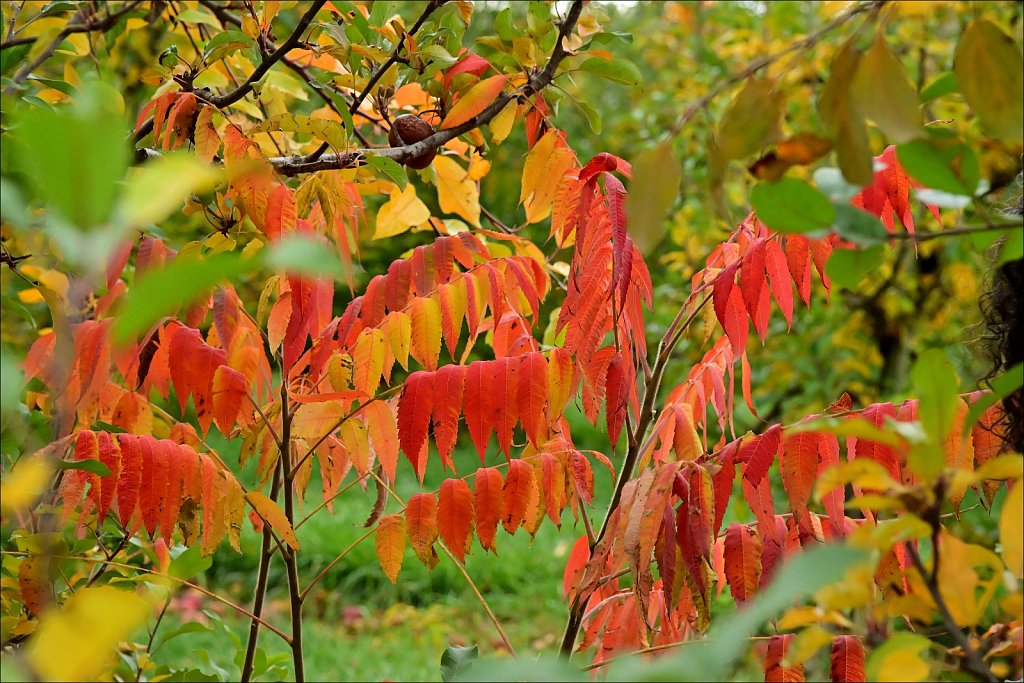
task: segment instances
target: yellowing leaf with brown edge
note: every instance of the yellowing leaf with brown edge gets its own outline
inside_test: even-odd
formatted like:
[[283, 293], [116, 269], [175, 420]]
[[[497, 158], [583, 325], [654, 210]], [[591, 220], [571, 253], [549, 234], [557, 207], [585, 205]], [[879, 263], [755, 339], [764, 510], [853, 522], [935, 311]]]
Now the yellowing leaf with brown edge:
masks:
[[481, 81], [475, 85], [468, 91], [462, 95], [442, 122], [441, 126], [442, 130], [456, 127], [468, 121], [482, 112], [499, 96], [507, 80], [505, 75], [497, 75]]
[[251, 491], [246, 496], [247, 500], [264, 522], [269, 524], [280, 539], [286, 543], [294, 550], [300, 550], [299, 543], [290, 523], [282, 510], [276, 503], [260, 491]]
[[402, 565], [406, 540], [406, 520], [401, 514], [393, 514], [382, 517], [379, 521], [375, 533], [375, 539], [376, 553], [382, 569], [387, 577], [395, 584]]
[[527, 156], [524, 167], [521, 190], [520, 203], [524, 205], [528, 224], [542, 221], [550, 215], [559, 180], [573, 164], [573, 154], [561, 138], [557, 130], [550, 130], [536, 143]]
[[424, 223], [430, 218], [430, 211], [417, 196], [415, 187], [411, 184], [407, 184], [404, 190], [395, 189], [391, 190], [389, 199], [378, 211], [374, 235], [374, 239], [381, 239], [406, 232], [410, 227]]
[[1024, 488], [1024, 480], [1019, 479], [1015, 481], [1004, 502], [999, 522], [1000, 540], [1004, 562], [1008, 570], [1016, 577], [1024, 576], [1024, 550], [1022, 540], [1024, 536]]
[[434, 167], [437, 177], [438, 200], [441, 211], [459, 215], [475, 227], [480, 228], [480, 220], [479, 191], [476, 183], [469, 179], [467, 170], [462, 168], [454, 159], [448, 156], [437, 156], [434, 161]]

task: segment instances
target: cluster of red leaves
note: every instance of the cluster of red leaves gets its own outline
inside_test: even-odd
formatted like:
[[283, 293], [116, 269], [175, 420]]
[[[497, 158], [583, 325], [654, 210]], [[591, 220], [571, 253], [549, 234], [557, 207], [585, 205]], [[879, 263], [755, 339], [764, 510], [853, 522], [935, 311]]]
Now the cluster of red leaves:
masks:
[[46, 449], [47, 454], [59, 455], [73, 442], [72, 462], [99, 461], [111, 474], [103, 476], [81, 469], [70, 469], [63, 473], [58, 491], [63, 507], [63, 521], [67, 521], [78, 506], [82, 506], [79, 522], [94, 511], [101, 523], [110, 512], [115, 512], [127, 537], [143, 529], [152, 537], [159, 531], [159, 537], [169, 544], [176, 528], [180, 529], [184, 542], [189, 545], [200, 539], [203, 554], [211, 553], [226, 535], [233, 547], [239, 550], [239, 536], [244, 513], [244, 493], [237, 480], [209, 455], [198, 452], [191, 446], [149, 436], [86, 430], [56, 442]]

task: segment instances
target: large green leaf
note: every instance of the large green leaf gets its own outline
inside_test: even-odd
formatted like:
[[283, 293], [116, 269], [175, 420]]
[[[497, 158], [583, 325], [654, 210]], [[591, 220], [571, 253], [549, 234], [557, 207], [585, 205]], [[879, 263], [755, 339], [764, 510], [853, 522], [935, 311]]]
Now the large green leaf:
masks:
[[976, 155], [972, 149], [954, 137], [945, 136], [937, 137], [928, 140], [922, 139], [914, 140], [898, 146], [896, 152], [899, 161], [909, 175], [926, 187], [942, 191], [954, 195], [973, 196], [976, 192], [980, 175], [979, 163]]
[[117, 94], [108, 86], [96, 81], [87, 81], [70, 104], [53, 109], [27, 107], [19, 111], [13, 137], [19, 144], [18, 152], [20, 165], [27, 173], [38, 195], [54, 213], [79, 230], [90, 230], [105, 223], [110, 217], [120, 181], [128, 165], [127, 126], [119, 107]]
[[818, 101], [818, 108], [823, 122], [834, 140], [838, 164], [844, 176], [849, 182], [859, 185], [869, 184], [873, 177], [872, 158], [865, 121], [851, 93], [851, 83], [857, 71], [861, 55], [851, 42], [847, 42], [834, 57], [830, 66], [830, 73]]
[[658, 145], [643, 151], [633, 160], [633, 177], [630, 186], [630, 197], [627, 206], [629, 231], [642, 253], [649, 253], [663, 238], [666, 215], [678, 197], [681, 174], [680, 166], [672, 151], [671, 141], [666, 140]]
[[834, 284], [854, 291], [862, 279], [869, 273], [876, 269], [883, 262], [884, 246], [877, 244], [867, 249], [840, 249], [833, 252], [828, 261], [826, 271]]
[[944, 351], [937, 349], [930, 349], [919, 356], [911, 371], [911, 382], [914, 394], [918, 399], [918, 419], [924, 429], [927, 441], [912, 448], [908, 458], [909, 467], [920, 478], [926, 480], [938, 475], [942, 470], [944, 462], [943, 443], [952, 428], [957, 404], [958, 378]]
[[851, 91], [861, 112], [870, 119], [894, 142], [902, 144], [921, 135], [921, 115], [916, 92], [902, 64], [891, 51], [880, 31], [871, 47], [861, 58], [851, 85]]
[[1003, 33], [997, 26], [986, 20], [975, 20], [965, 30], [957, 46], [954, 61], [954, 71], [959, 88], [965, 99], [977, 115], [986, 131], [996, 137], [1009, 142], [1019, 142], [1024, 136], [1024, 70], [1021, 51], [1012, 38]]
[[836, 218], [836, 211], [834, 206], [825, 195], [805, 182], [794, 178], [785, 178], [775, 183], [760, 183], [751, 190], [750, 200], [758, 217], [770, 228], [778, 232], [791, 233], [803, 233], [829, 227]]

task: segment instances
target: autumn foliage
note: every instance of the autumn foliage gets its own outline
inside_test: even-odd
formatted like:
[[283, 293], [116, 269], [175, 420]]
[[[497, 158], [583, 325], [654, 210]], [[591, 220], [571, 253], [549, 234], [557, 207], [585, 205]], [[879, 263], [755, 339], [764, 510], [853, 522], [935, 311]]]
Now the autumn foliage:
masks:
[[[560, 654], [586, 653], [594, 669], [714, 636], [771, 606], [728, 647], [754, 651], [766, 681], [804, 681], [805, 666], [836, 681], [890, 680], [897, 661], [929, 671], [923, 648], [941, 649], [941, 669], [984, 679], [1019, 676], [1021, 659], [1020, 457], [1003, 441], [1001, 397], [1020, 387], [1011, 371], [984, 391], [966, 391], [945, 359], [922, 353], [909, 393], [859, 405], [837, 386], [833, 404], [806, 415], [759, 416], [755, 378], [762, 346], [791, 331], [847, 285], [846, 260], [935, 237], [949, 202], [920, 171], [921, 144], [948, 162], [957, 143], [925, 133], [916, 92], [900, 101], [905, 73], [882, 33], [865, 52], [848, 42], [834, 59], [819, 103], [824, 130], [783, 139], [772, 116], [783, 86], [750, 74], [716, 129], [714, 195], [731, 160], [755, 161], [751, 211], [695, 263], [671, 323], [651, 322], [659, 310], [646, 225], [631, 224], [631, 202], [658, 203], [636, 178], [652, 178], [649, 161], [606, 153], [580, 159], [549, 98], [551, 80], [573, 71], [623, 81], [613, 55], [594, 41], [601, 15], [576, 0], [555, 24], [548, 4], [531, 2], [529, 31], [510, 39], [511, 23], [482, 46], [460, 47], [473, 3], [424, 3], [415, 28], [381, 14], [376, 3], [185, 3], [202, 21], [227, 31], [166, 71], [126, 129], [140, 167], [127, 185], [151, 171], [173, 200], [157, 217], [126, 204], [80, 232], [111, 224], [109, 246], [65, 275], [28, 278], [4, 246], [5, 263], [38, 291], [50, 321], [25, 347], [19, 391], [24, 411], [45, 418], [50, 436], [4, 477], [44, 467], [39, 494], [4, 511], [5, 525], [68, 539], [61, 545], [4, 545], [19, 587], [4, 590], [5, 644], [40, 639], [112, 569], [166, 578], [165, 592], [193, 577], [174, 574], [169, 548], [210, 556], [225, 542], [237, 551], [247, 524], [263, 538], [252, 611], [235, 605], [252, 623], [239, 671], [252, 678], [260, 630], [271, 630], [290, 646], [294, 676], [303, 679], [302, 607], [317, 578], [300, 577], [301, 523], [295, 504], [308, 496], [328, 509], [353, 483], [378, 496], [365, 525], [384, 577], [400, 583], [406, 548], [428, 567], [452, 561], [463, 571], [469, 553], [500, 554], [503, 539], [548, 525], [573, 527], [562, 584], [569, 615]], [[526, 222], [510, 228], [488, 212], [480, 183], [492, 169], [487, 152], [512, 139], [524, 147], [519, 200]], [[307, 113], [261, 110], [265, 75], [287, 67], [322, 99]], [[845, 556], [800, 592], [779, 578], [795, 557], [841, 546]], [[262, 618], [269, 570], [278, 561], [286, 566], [291, 626], [287, 634]], [[999, 548], [972, 542], [956, 526], [967, 496], [985, 511], [999, 510]], [[834, 148], [846, 196], [810, 186], [800, 168], [821, 161]], [[415, 227], [401, 256], [360, 277], [368, 237], [395, 241]], [[1009, 147], [1003, 111], [966, 85], [963, 94], [990, 134]], [[206, 221], [203, 240], [185, 243], [162, 225], [182, 208]], [[968, 39], [973, 31], [1004, 33], [980, 18], [967, 28], [956, 67], [986, 48]], [[864, 89], [873, 68], [891, 75], [892, 103]], [[99, 565], [62, 582], [48, 563], [67, 559]], [[107, 30], [83, 8], [61, 35]], [[199, 85], [200, 64], [221, 66], [235, 82]], [[407, 140], [396, 125], [399, 116], [418, 116], [424, 136]], [[118, 3], [117, 13], [174, 12], [158, 3]], [[873, 22], [885, 3], [854, 4], [842, 22], [866, 13]], [[572, 436], [584, 419], [607, 435], [598, 442]], [[446, 472], [436, 491], [423, 486], [432, 461]], [[238, 462], [228, 462], [211, 443], [240, 443]], [[45, 59], [6, 78], [16, 92]], [[36, 655], [28, 655], [34, 675], [60, 678]], [[867, 120], [892, 144], [869, 148]], [[39, 206], [57, 217], [65, 210], [41, 190]], [[685, 367], [675, 355], [683, 341], [699, 360]], [[395, 482], [414, 479], [417, 492], [402, 501]], [[975, 180], [956, 156], [946, 173]], [[744, 107], [761, 111], [770, 122], [758, 129]], [[59, 226], [40, 233], [64, 251]], [[600, 493], [604, 477], [614, 483], [610, 499]], [[927, 640], [939, 626], [950, 638]], [[73, 541], [95, 536], [94, 549]]]

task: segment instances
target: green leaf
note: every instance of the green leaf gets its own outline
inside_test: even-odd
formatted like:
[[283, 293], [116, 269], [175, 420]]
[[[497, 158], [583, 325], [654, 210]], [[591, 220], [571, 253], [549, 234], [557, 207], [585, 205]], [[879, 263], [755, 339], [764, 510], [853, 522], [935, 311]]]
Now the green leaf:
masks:
[[716, 138], [717, 144], [717, 156], [721, 162], [748, 157], [776, 141], [779, 136], [779, 123], [782, 111], [782, 98], [775, 88], [775, 79], [763, 78], [750, 78], [736, 95], [723, 115]]
[[326, 248], [322, 242], [307, 236], [296, 234], [271, 245], [265, 252], [264, 264], [269, 268], [307, 276], [329, 276], [337, 278], [344, 276], [344, 268], [335, 250]]
[[177, 20], [184, 23], [191, 24], [203, 24], [211, 27], [220, 32], [221, 26], [218, 20], [211, 14], [195, 9], [187, 9], [177, 14]]
[[632, 86], [639, 85], [642, 80], [642, 76], [636, 67], [632, 63], [622, 59], [608, 60], [597, 58], [589, 58], [579, 65], [578, 69], [596, 74], [610, 81]]
[[861, 57], [859, 52], [851, 42], [847, 42], [832, 60], [829, 77], [824, 86], [818, 101], [818, 107], [822, 120], [834, 141], [839, 166], [844, 176], [849, 182], [859, 185], [866, 185], [873, 180], [872, 156], [865, 122], [851, 94], [851, 82], [856, 72]]
[[580, 110], [586, 118], [591, 131], [596, 134], [600, 134], [602, 127], [602, 120], [599, 113], [582, 99], [574, 99], [573, 102]]
[[207, 64], [211, 64], [235, 52], [255, 46], [253, 40], [239, 30], [229, 30], [218, 33], [206, 43], [202, 61]]
[[828, 261], [826, 271], [833, 283], [854, 291], [863, 278], [881, 265], [884, 253], [884, 248], [877, 244], [867, 249], [838, 249], [833, 252]]
[[470, 646], [450, 646], [445, 649], [441, 657], [440, 668], [442, 679], [445, 683], [462, 680], [466, 680], [464, 676], [471, 663], [479, 657], [478, 645]]
[[222, 281], [235, 277], [254, 265], [251, 261], [243, 260], [238, 253], [226, 252], [205, 259], [187, 255], [177, 257], [165, 267], [141, 276], [127, 294], [113, 326], [113, 334], [116, 342], [124, 343], [147, 329], [163, 316], [182, 306], [188, 305]]
[[510, 8], [506, 8], [497, 14], [494, 23], [495, 32], [501, 40], [507, 43], [512, 43], [514, 39], [520, 36], [521, 32], [516, 29], [512, 20]]
[[89, 230], [102, 224], [109, 218], [120, 181], [128, 164], [128, 150], [124, 142], [129, 130], [112, 99], [112, 88], [96, 81], [88, 81], [73, 103], [55, 109], [25, 108], [17, 116], [19, 126], [13, 133], [20, 146], [18, 160], [30, 178], [38, 194], [55, 213], [80, 230]]
[[1005, 240], [1001, 246], [999, 256], [996, 262], [997, 267], [1011, 261], [1018, 260], [1024, 257], [1024, 231], [1019, 226], [1015, 228], [1007, 230]]
[[911, 382], [914, 395], [918, 397], [918, 419], [928, 437], [926, 443], [912, 449], [908, 457], [908, 465], [915, 474], [922, 479], [931, 479], [942, 471], [944, 460], [942, 445], [952, 428], [957, 404], [958, 378], [944, 351], [937, 349], [930, 349], [919, 356], [911, 371]]
[[440, 45], [429, 45], [419, 50], [419, 55], [426, 60], [428, 59], [440, 67], [445, 69], [453, 65], [458, 60]]
[[851, 84], [851, 92], [861, 113], [870, 119], [894, 142], [902, 144], [921, 135], [921, 114], [915, 90], [902, 64], [891, 51], [880, 30], [872, 45], [861, 58]]
[[919, 97], [922, 103], [926, 103], [941, 97], [957, 92], [958, 86], [955, 74], [951, 71], [943, 73], [922, 89]]
[[94, 420], [89, 428], [94, 431], [105, 431], [111, 433], [129, 433], [126, 429], [117, 426], [100, 420]]
[[803, 181], [793, 178], [784, 178], [775, 183], [762, 183], [755, 186], [750, 192], [750, 200], [759, 218], [774, 231], [788, 233], [803, 233], [828, 227], [835, 221], [836, 213], [834, 206], [822, 193]]
[[19, 65], [30, 50], [33, 44], [22, 44], [7, 49], [0, 52], [0, 74], [5, 74], [16, 66]]
[[975, 20], [965, 30], [958, 43], [954, 59], [954, 71], [960, 90], [988, 133], [1006, 142], [1019, 142], [1024, 136], [1024, 70], [1021, 51], [1012, 38], [1003, 33], [996, 25], [986, 20]]
[[171, 561], [168, 570], [168, 574], [172, 576], [183, 580], [187, 580], [207, 570], [212, 565], [213, 557], [209, 556], [204, 557], [201, 553], [199, 547], [194, 547], [186, 550]]
[[408, 182], [408, 178], [407, 173], [404, 167], [391, 159], [384, 157], [370, 155], [365, 157], [366, 163], [381, 173], [396, 184], [400, 189], [404, 190]]
[[633, 161], [633, 176], [630, 186], [630, 199], [626, 204], [631, 235], [642, 253], [649, 253], [665, 236], [664, 226], [666, 215], [678, 198], [681, 176], [681, 167], [673, 153], [670, 139], [666, 140], [656, 146], [642, 151]]
[[111, 472], [107, 466], [98, 460], [90, 459], [75, 461], [68, 461], [58, 460], [55, 467], [59, 470], [81, 470], [104, 477], [110, 476]]
[[818, 167], [813, 173], [813, 180], [818, 189], [825, 193], [833, 203], [846, 203], [860, 192], [861, 187], [846, 181], [840, 169], [832, 167]]
[[896, 147], [897, 158], [909, 175], [928, 188], [935, 189], [954, 195], [973, 196], [977, 188], [980, 175], [980, 169], [977, 157], [972, 149], [955, 138], [945, 137], [939, 138], [914, 140]]
[[832, 227], [841, 237], [860, 246], [868, 247], [885, 243], [888, 238], [888, 234], [880, 220], [874, 215], [848, 204], [834, 203], [836, 218]]
[[970, 432], [972, 427], [986, 410], [1014, 392], [1024, 386], [1024, 364], [1019, 363], [993, 378], [988, 383], [990, 391], [982, 395], [978, 400], [971, 404], [962, 431], [962, 436], [966, 436]]
[[793, 602], [806, 598], [825, 586], [843, 580], [848, 569], [869, 558], [863, 551], [842, 545], [826, 545], [815, 547], [797, 555], [787, 557], [778, 573], [769, 585], [741, 610], [729, 617], [716, 619], [707, 636], [706, 642], [690, 644], [679, 653], [652, 660], [640, 658], [629, 658], [613, 666], [608, 674], [608, 680], [648, 681], [703, 681], [730, 680], [730, 672], [747, 650], [743, 646], [765, 622], [792, 606]]
[[864, 419], [835, 419], [828, 416], [805, 421], [786, 428], [787, 434], [794, 434], [806, 432], [818, 432], [832, 434], [837, 436], [854, 437], [893, 446], [902, 446], [904, 442], [900, 435], [878, 427]]
[[183, 153], [172, 153], [145, 164], [129, 177], [120, 207], [120, 217], [130, 226], [141, 227], [160, 222], [182, 207], [183, 203], [191, 194], [209, 191], [222, 180], [223, 172], [201, 162], [194, 156]]

